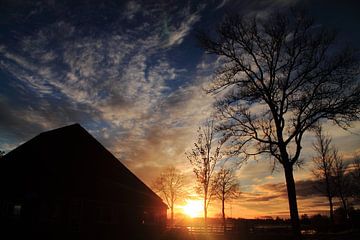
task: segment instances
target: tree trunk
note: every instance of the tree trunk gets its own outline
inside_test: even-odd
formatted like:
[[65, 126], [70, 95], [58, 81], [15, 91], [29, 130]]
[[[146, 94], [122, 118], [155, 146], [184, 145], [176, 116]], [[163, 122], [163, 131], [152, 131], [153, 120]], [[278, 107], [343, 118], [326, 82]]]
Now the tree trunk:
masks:
[[326, 191], [329, 203], [330, 218], [331, 224], [334, 224], [334, 219], [333, 208], [333, 204], [332, 200], [333, 198], [331, 188], [329, 177], [328, 178], [329, 173], [327, 172], [325, 172]]
[[174, 207], [172, 204], [171, 209], [171, 227], [175, 226], [174, 225]]
[[349, 217], [347, 203], [345, 198], [342, 192], [340, 192], [340, 198], [344, 209], [346, 221], [347, 219], [348, 221]]
[[330, 216], [331, 224], [334, 224], [334, 220], [333, 207], [332, 197], [330, 196], [328, 196], [329, 205], [330, 209]]
[[204, 223], [205, 231], [207, 231], [207, 207], [206, 203], [207, 201], [205, 197], [204, 202]]
[[223, 226], [223, 230], [225, 234], [226, 231], [226, 225], [225, 210], [225, 199], [223, 196], [222, 201], [222, 214]]
[[301, 239], [300, 224], [298, 212], [295, 183], [293, 175], [293, 169], [292, 165], [288, 164], [289, 165], [284, 165], [285, 174], [287, 191], [288, 195], [288, 200], [290, 212], [291, 221], [293, 232], [294, 234], [297, 239]]

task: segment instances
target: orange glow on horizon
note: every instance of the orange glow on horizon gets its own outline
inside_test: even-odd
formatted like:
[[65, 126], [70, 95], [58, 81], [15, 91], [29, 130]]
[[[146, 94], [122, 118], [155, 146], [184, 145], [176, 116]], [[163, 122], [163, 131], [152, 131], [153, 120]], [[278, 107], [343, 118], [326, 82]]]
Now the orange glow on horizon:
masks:
[[186, 200], [186, 205], [185, 205], [181, 207], [183, 212], [184, 213], [191, 218], [200, 217], [203, 213], [203, 204], [201, 200]]

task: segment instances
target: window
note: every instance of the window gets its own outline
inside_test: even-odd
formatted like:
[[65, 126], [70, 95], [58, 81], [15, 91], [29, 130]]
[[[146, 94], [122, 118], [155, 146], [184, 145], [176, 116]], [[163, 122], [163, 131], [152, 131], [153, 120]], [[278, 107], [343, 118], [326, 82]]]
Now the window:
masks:
[[22, 205], [18, 204], [16, 204], [15, 206], [14, 204], [13, 211], [13, 215], [16, 216], [20, 216], [21, 214]]

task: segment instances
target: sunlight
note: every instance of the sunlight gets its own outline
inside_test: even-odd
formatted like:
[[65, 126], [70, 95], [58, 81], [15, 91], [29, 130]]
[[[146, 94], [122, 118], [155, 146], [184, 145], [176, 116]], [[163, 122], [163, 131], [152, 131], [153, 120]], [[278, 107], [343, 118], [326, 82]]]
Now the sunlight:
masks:
[[201, 215], [203, 211], [203, 204], [201, 200], [186, 200], [186, 202], [187, 204], [182, 207], [184, 213], [190, 217], [193, 218], [201, 216]]

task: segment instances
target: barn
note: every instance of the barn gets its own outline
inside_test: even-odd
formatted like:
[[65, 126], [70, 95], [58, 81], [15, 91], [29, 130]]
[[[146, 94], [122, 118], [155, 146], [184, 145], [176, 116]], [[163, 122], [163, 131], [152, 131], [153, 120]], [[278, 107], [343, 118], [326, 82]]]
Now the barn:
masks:
[[0, 234], [11, 234], [13, 238], [18, 237], [45, 239], [143, 239], [145, 235], [149, 239], [150, 234], [159, 232], [165, 227], [167, 207], [160, 198], [82, 127], [78, 123], [42, 133], [13, 150], [0, 159], [0, 228], [4, 230]]

